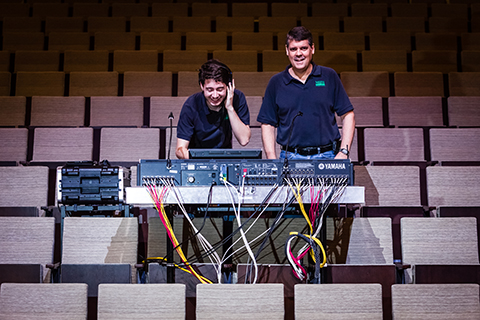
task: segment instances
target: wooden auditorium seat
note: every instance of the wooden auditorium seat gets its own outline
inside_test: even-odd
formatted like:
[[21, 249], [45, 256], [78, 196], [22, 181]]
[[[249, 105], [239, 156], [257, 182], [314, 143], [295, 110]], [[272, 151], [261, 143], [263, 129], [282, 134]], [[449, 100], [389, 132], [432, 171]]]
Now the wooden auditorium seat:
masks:
[[425, 19], [422, 17], [386, 17], [386, 30], [388, 33], [395, 32], [407, 33], [412, 36], [418, 33], [425, 33]]
[[337, 32], [339, 33], [333, 32], [324, 32], [324, 46], [325, 50], [339, 50], [346, 51], [352, 50], [358, 52], [365, 50], [365, 35], [361, 32], [355, 32], [345, 33]]
[[394, 319], [404, 319], [419, 318], [427, 320], [432, 319], [439, 319], [443, 320], [455, 318], [456, 319], [477, 319], [480, 317], [479, 290], [479, 284], [412, 284], [406, 285], [399, 284], [392, 286], [392, 299], [393, 315]]
[[365, 160], [375, 162], [425, 162], [424, 149], [423, 128], [367, 128], [364, 130], [365, 152]]
[[5, 127], [16, 127], [25, 125], [26, 107], [26, 97], [22, 96], [17, 96], [13, 97], [7, 96], [0, 96], [0, 126]]
[[259, 32], [268, 32], [283, 38], [292, 27], [296, 26], [296, 22], [297, 20], [295, 16], [291, 15], [289, 16], [285, 16], [259, 17], [258, 26], [259, 24]]
[[138, 318], [146, 318], [157, 317], [163, 315], [168, 315], [168, 318], [174, 320], [184, 320], [186, 312], [185, 309], [185, 285], [176, 283], [170, 284], [151, 284], [100, 284], [98, 295], [98, 320], [114, 320]]
[[362, 53], [362, 69], [364, 72], [373, 71], [385, 71], [389, 73], [399, 72], [403, 72], [407, 71], [407, 54], [406, 50], [363, 50]]
[[257, 122], [257, 117], [261, 107], [263, 101], [263, 97], [261, 96], [246, 96], [247, 103], [249, 108], [250, 118], [250, 126], [253, 127], [257, 127], [261, 126], [261, 122]]
[[111, 52], [115, 50], [135, 50], [135, 34], [131, 32], [113, 31], [99, 31], [94, 33], [94, 50], [107, 50]]
[[383, 32], [383, 18], [379, 16], [365, 17], [354, 16], [350, 17], [344, 17], [344, 32], [348, 33], [355, 32], [362, 32], [367, 35], [371, 32]]
[[268, 16], [268, 3], [264, 2], [257, 3], [253, 3], [233, 2], [232, 5], [232, 17], [252, 17], [257, 19], [261, 16]]
[[476, 32], [478, 33], [462, 33], [461, 36], [461, 44], [462, 50], [472, 50], [479, 51], [480, 49], [480, 33]]
[[158, 52], [162, 52], [165, 50], [181, 50], [182, 37], [180, 32], [141, 32], [140, 37], [140, 50], [157, 50]]
[[46, 128], [36, 127], [34, 133], [33, 151], [32, 162], [56, 162], [79, 161], [92, 160], [93, 144], [93, 128], [63, 128], [59, 127], [55, 128], [45, 127]]
[[31, 116], [30, 125], [34, 127], [43, 126], [74, 127], [80, 127], [84, 126], [85, 110], [85, 98], [82, 96], [71, 96], [67, 97], [57, 96], [33, 96], [31, 104]]
[[243, 72], [254, 72], [258, 71], [257, 62], [257, 52], [253, 50], [238, 51], [224, 50], [214, 50], [213, 53], [213, 58], [219, 60], [224, 63], [234, 72], [238, 71]]
[[475, 96], [451, 96], [447, 98], [448, 110], [448, 122], [449, 126], [468, 127], [478, 127], [480, 123], [480, 109], [476, 106], [478, 106], [480, 102], [480, 98]]
[[115, 126], [122, 126], [139, 127], [143, 126], [143, 97], [139, 96], [119, 97], [109, 97], [95, 96], [91, 98], [90, 126], [96, 127]]
[[411, 35], [407, 32], [388, 32], [374, 32], [370, 33], [369, 37], [370, 41], [370, 50], [374, 51], [389, 50], [402, 50], [407, 52], [411, 52]]
[[168, 26], [169, 22], [167, 17], [152, 17], [136, 16], [132, 16], [130, 20], [130, 32], [134, 32], [138, 35], [144, 32], [163, 32], [168, 33]]
[[111, 72], [70, 72], [69, 93], [70, 96], [83, 96], [87, 97], [98, 96], [118, 96], [118, 72], [113, 71]]
[[427, 3], [392, 3], [391, 5], [391, 9], [392, 17], [423, 17], [423, 18], [427, 19], [428, 15], [428, 10]]
[[133, 71], [154, 72], [158, 71], [158, 51], [154, 50], [114, 50], [113, 59], [113, 70], [118, 72], [121, 74], [127, 71]]
[[[354, 107], [355, 113], [355, 123], [356, 127], [383, 127], [384, 125], [383, 120], [382, 97], [378, 96], [373, 97], [350, 97], [351, 102]], [[341, 122], [337, 117], [337, 123], [341, 123]]]
[[72, 17], [82, 17], [85, 21], [90, 17], [108, 17], [110, 5], [107, 3], [90, 3], [74, 2], [72, 5], [73, 10]]
[[151, 6], [152, 10], [152, 17], [163, 17], [172, 18], [175, 16], [181, 16], [186, 17], [188, 16], [189, 4], [187, 3], [179, 3], [157, 2], [153, 2]]
[[389, 125], [399, 127], [444, 127], [442, 105], [442, 97], [437, 96], [425, 97], [404, 97], [396, 96], [388, 98], [388, 103]]
[[1, 15], [2, 20], [6, 17], [28, 17], [29, 15], [29, 11], [30, 5], [26, 3], [4, 2], [6, 3], [0, 3], [0, 12], [2, 12], [2, 17]]
[[457, 36], [452, 33], [430, 33], [420, 32], [415, 34], [415, 44], [416, 50], [444, 50], [457, 51]]
[[89, 16], [87, 19], [87, 24], [88, 28], [87, 29], [90, 34], [93, 35], [98, 32], [126, 32], [126, 17], [109, 17]]
[[450, 96], [480, 96], [480, 72], [450, 72], [448, 75]]
[[464, 72], [480, 72], [480, 51], [464, 50], [462, 51], [461, 52], [461, 71]]
[[232, 32], [254, 32], [254, 20], [253, 16], [243, 17], [230, 17], [216, 16], [216, 32], [227, 32], [230, 36]]
[[[273, 2], [271, 5], [271, 13], [272, 17], [296, 17], [298, 20], [300, 17], [307, 16], [308, 11], [307, 4], [308, 3], [281, 3]], [[292, 27], [295, 26], [294, 24]]]
[[449, 72], [454, 72], [458, 71], [457, 64], [457, 50], [412, 50], [412, 70], [415, 72], [441, 72], [445, 74]]
[[469, 22], [467, 16], [461, 17], [435, 17], [431, 16], [428, 21], [429, 27], [429, 32], [434, 33], [445, 33], [447, 32], [459, 35], [463, 33], [468, 32], [468, 26]]
[[[54, 258], [53, 253], [54, 249], [55, 229], [55, 219], [52, 217], [26, 217], [2, 216], [0, 219], [0, 228], [1, 232], [0, 241], [0, 284], [4, 284], [8, 282], [21, 283], [47, 283], [51, 281], [51, 270], [46, 267], [54, 263]], [[11, 181], [17, 177], [10, 177]]]
[[5, 319], [27, 319], [38, 320], [47, 318], [54, 320], [67, 319], [78, 320], [87, 318], [87, 284], [30, 284], [6, 283], [1, 285], [0, 298], [0, 318]]
[[75, 72], [107, 72], [109, 64], [109, 54], [108, 50], [66, 50], [64, 54], [64, 70], [66, 73]]
[[172, 96], [172, 72], [147, 72], [127, 71], [124, 73], [123, 92], [123, 96], [141, 96], [145, 97], [160, 96]]
[[115, 3], [115, 2], [111, 4], [112, 12], [112, 17], [125, 17], [129, 20], [134, 16], [138, 17], [142, 17], [146, 18], [149, 14], [149, 3]]
[[3, 17], [3, 33], [15, 33], [19, 32], [32, 33], [37, 33], [42, 31], [41, 26], [42, 20], [38, 17]]
[[63, 217], [61, 282], [66, 283], [88, 283], [88, 297], [98, 297], [98, 283], [137, 283], [135, 265], [137, 261], [138, 229], [138, 223], [137, 218], [87, 217]]
[[285, 50], [263, 50], [262, 55], [262, 61], [263, 71], [267, 71], [280, 72], [284, 70], [289, 64], [289, 60], [286, 54], [285, 55]]
[[43, 32], [9, 32], [3, 31], [3, 50], [8, 51], [14, 52], [17, 50], [44, 50], [45, 37]]
[[158, 159], [160, 150], [160, 130], [157, 128], [102, 128], [100, 135], [100, 158], [103, 160], [107, 160], [112, 163], [125, 163], [125, 167], [138, 163], [140, 159]]
[[443, 97], [445, 95], [444, 88], [443, 76], [441, 72], [394, 72], [394, 84], [395, 96], [439, 96]]
[[193, 2], [191, 6], [192, 10], [192, 16], [195, 17], [226, 17], [228, 13], [228, 8], [227, 3], [211, 3]]
[[[201, 284], [197, 286], [196, 319], [201, 320], [209, 319], [228, 318], [237, 320], [250, 319], [253, 317], [260, 318], [267, 320], [273, 320], [284, 319], [284, 297], [282, 284], [244, 284], [224, 285], [220, 284], [210, 285]], [[228, 315], [225, 312], [225, 306], [218, 301], [227, 301], [230, 308]]]
[[[319, 317], [322, 319], [347, 319], [352, 317], [358, 319], [384, 319], [382, 313], [382, 287], [379, 283], [363, 284], [357, 284], [297, 284], [295, 287], [295, 319], [300, 320], [305, 320]], [[322, 303], [311, 303], [312, 297], [321, 299]]]
[[341, 80], [348, 95], [352, 97], [362, 97], [371, 96], [390, 97], [390, 92], [389, 79], [388, 72], [384, 71], [379, 71], [377, 72], [373, 71], [369, 72], [365, 71], [366, 72], [341, 72], [340, 75]]
[[[304, 26], [313, 33], [317, 33], [323, 35], [324, 32], [340, 32], [340, 22], [339, 17], [323, 17], [320, 19], [317, 17], [309, 17], [305, 16], [301, 18], [301, 25]], [[321, 48], [318, 45], [318, 39], [313, 39], [317, 50]]]
[[199, 69], [207, 59], [208, 54], [207, 50], [164, 50], [163, 55], [163, 71], [168, 71], [173, 73], [177, 73], [180, 71], [195, 71]]
[[388, 16], [388, 5], [385, 3], [372, 3], [374, 4], [366, 3], [368, 4], [362, 3], [352, 3], [351, 6], [352, 16], [355, 17], [384, 17], [384, 18]]
[[232, 32], [232, 50], [254, 50], [258, 52], [265, 50], [273, 50], [273, 36], [272, 32]]
[[181, 110], [182, 107], [188, 96], [184, 96], [180, 97], [152, 97], [150, 103], [150, 127], [170, 127], [169, 113], [173, 113], [174, 119], [173, 117], [172, 125], [176, 127], [177, 125]]
[[11, 87], [11, 73], [7, 71], [0, 71], [0, 96], [8, 96], [10, 95]]
[[31, 4], [32, 10], [32, 17], [38, 17], [44, 20], [48, 17], [68, 17], [69, 13], [69, 3], [47, 3], [35, 2]]
[[49, 33], [48, 40], [48, 46], [49, 50], [56, 50], [62, 52], [69, 50], [83, 50], [85, 51], [90, 49], [90, 35], [85, 32], [61, 32], [53, 31]]
[[181, 32], [183, 35], [187, 32], [211, 32], [211, 18], [207, 16], [190, 17], [178, 16], [173, 16], [173, 32]]
[[10, 71], [10, 65], [11, 57], [11, 53], [7, 51], [0, 51], [0, 72], [6, 72]]
[[241, 88], [241, 91], [247, 96], [264, 96], [265, 90], [268, 83], [271, 77], [278, 72], [273, 72], [265, 71], [263, 72], [235, 72], [233, 76], [234, 76], [235, 82], [237, 88]]
[[60, 61], [60, 53], [54, 50], [44, 51], [31, 51], [17, 50], [15, 53], [14, 72], [23, 71], [31, 72], [38, 71], [59, 71]]
[[0, 206], [5, 207], [37, 207], [39, 208], [47, 205], [48, 186], [48, 167], [40, 166], [29, 166], [25, 167], [21, 166], [10, 166], [8, 167], [0, 167], [0, 189], [2, 193], [2, 197], [0, 199]]
[[192, 31], [190, 32], [186, 32], [186, 50], [206, 50], [210, 52], [217, 50], [227, 50], [227, 33], [218, 31], [214, 33], [208, 32], [198, 32]]
[[330, 16], [342, 18], [348, 16], [349, 7], [347, 3], [337, 3], [315, 2], [311, 4], [312, 10], [312, 17], [326, 17]]
[[[473, 217], [464, 217], [450, 218], [446, 217], [436, 218], [402, 217], [401, 222], [402, 263], [412, 266], [405, 270], [405, 283], [480, 283], [480, 267], [478, 253], [477, 220]], [[451, 188], [448, 193], [452, 193]]]
[[29, 97], [34, 96], [63, 96], [65, 89], [65, 73], [56, 71], [35, 72], [19, 71], [17, 73], [15, 93], [16, 96], [25, 96]]
[[83, 18], [79, 17], [50, 17], [50, 16], [45, 19], [45, 34], [49, 36], [51, 32], [68, 32], [66, 33], [75, 32], [84, 32], [84, 23]]
[[480, 128], [441, 128], [443, 129], [430, 128], [430, 145], [432, 161], [439, 161], [444, 165], [450, 162], [464, 162], [466, 165], [469, 162], [475, 162], [480, 164], [480, 150], [477, 148], [472, 148], [476, 143], [476, 138], [480, 133]]
[[[198, 71], [179, 71], [178, 74], [178, 87], [177, 96], [189, 96], [197, 92], [201, 91], [199, 84], [198, 75]], [[237, 81], [235, 80], [237, 88], [238, 86]]]
[[316, 53], [315, 61], [320, 65], [326, 66], [334, 69], [337, 73], [346, 72], [355, 72], [358, 70], [357, 53], [355, 50], [323, 50]]
[[462, 18], [468, 17], [468, 3], [433, 3], [430, 5], [431, 9], [431, 17], [455, 17]]

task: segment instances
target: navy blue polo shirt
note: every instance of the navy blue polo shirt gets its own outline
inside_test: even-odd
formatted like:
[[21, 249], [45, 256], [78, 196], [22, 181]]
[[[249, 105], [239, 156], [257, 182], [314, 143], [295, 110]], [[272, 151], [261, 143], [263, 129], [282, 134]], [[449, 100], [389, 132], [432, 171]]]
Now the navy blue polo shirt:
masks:
[[[335, 113], [341, 116], [354, 109], [336, 72], [332, 68], [316, 65], [312, 62], [313, 68], [304, 85], [288, 73], [289, 66], [282, 72], [273, 76], [268, 83], [262, 105], [257, 118], [258, 122], [271, 125], [277, 127], [277, 143], [283, 146], [287, 144], [290, 128], [292, 131], [289, 147], [314, 147], [328, 145], [341, 137], [335, 118]], [[292, 128], [291, 128], [292, 120], [300, 110], [304, 115], [296, 118]]]
[[[232, 131], [227, 111], [224, 106], [217, 112], [210, 110], [207, 105], [203, 92], [198, 92], [189, 97], [184, 104], [181, 111], [177, 127], [177, 137], [189, 141], [189, 148], [232, 148]], [[233, 106], [240, 120], [246, 125], [250, 125], [250, 118], [248, 106], [244, 94], [238, 90], [234, 91]]]

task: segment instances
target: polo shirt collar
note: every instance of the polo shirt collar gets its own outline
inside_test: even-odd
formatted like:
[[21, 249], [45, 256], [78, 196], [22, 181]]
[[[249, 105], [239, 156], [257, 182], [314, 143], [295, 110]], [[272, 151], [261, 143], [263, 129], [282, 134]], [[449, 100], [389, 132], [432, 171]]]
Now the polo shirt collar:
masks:
[[[290, 74], [289, 71], [288, 71], [291, 66], [291, 65], [292, 64], [288, 65], [284, 71], [283, 79], [285, 84], [287, 84], [292, 81], [295, 80]], [[309, 77], [313, 75], [314, 76], [321, 76], [322, 72], [322, 69], [320, 65], [316, 65], [313, 61], [311, 63], [313, 67], [311, 74], [310, 73]]]

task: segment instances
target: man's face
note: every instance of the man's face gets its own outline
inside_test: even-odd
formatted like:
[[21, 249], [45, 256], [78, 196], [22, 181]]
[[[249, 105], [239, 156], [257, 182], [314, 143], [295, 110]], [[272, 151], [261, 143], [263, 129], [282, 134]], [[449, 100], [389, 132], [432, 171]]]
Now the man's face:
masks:
[[299, 70], [303, 70], [307, 69], [313, 57], [314, 51], [315, 53], [314, 45], [310, 46], [308, 40], [304, 40], [300, 41], [291, 40], [286, 48], [286, 53], [289, 59], [293, 69]]
[[213, 79], [206, 79], [204, 85], [200, 84], [202, 90], [204, 94], [206, 100], [209, 105], [215, 107], [219, 106], [225, 98], [227, 93], [227, 87], [224, 83], [220, 81], [216, 81]]

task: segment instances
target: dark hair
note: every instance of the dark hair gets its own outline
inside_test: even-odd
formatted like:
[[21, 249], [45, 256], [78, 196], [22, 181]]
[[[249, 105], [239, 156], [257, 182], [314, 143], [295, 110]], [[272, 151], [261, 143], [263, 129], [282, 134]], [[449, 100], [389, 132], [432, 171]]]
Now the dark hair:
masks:
[[295, 41], [309, 40], [308, 41], [309, 45], [312, 46], [313, 44], [313, 38], [311, 32], [306, 28], [302, 26], [298, 26], [293, 28], [287, 33], [286, 40], [286, 46], [288, 47], [290, 41], [294, 40]]
[[232, 81], [232, 73], [230, 68], [221, 62], [215, 59], [211, 59], [202, 65], [199, 71], [199, 83], [204, 85], [206, 79], [211, 79], [222, 82], [228, 85], [228, 83]]

